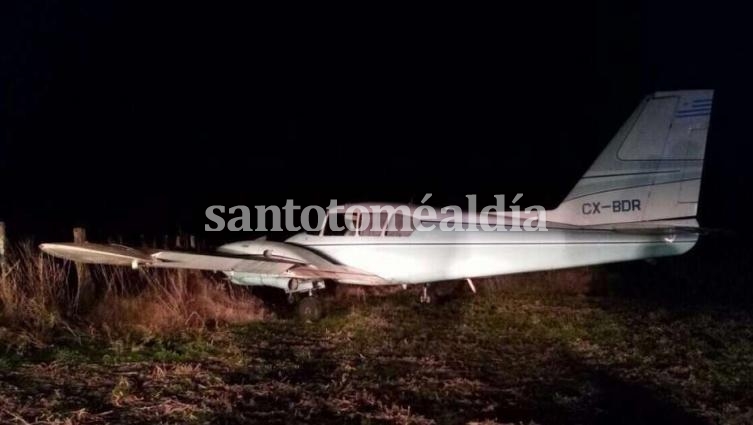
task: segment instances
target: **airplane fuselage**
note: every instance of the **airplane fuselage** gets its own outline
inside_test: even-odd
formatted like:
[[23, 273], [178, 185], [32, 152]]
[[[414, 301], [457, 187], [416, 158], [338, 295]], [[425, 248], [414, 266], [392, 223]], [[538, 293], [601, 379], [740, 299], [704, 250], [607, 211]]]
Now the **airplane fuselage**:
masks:
[[681, 233], [676, 235], [634, 234], [596, 230], [550, 229], [543, 231], [511, 231], [507, 230], [445, 231], [438, 229], [417, 231], [408, 236], [322, 236], [302, 233], [289, 238], [286, 242], [304, 247], [342, 264], [373, 274], [393, 283], [418, 283], [516, 273], [540, 270], [565, 268], [683, 254], [691, 249], [698, 240], [697, 234]]

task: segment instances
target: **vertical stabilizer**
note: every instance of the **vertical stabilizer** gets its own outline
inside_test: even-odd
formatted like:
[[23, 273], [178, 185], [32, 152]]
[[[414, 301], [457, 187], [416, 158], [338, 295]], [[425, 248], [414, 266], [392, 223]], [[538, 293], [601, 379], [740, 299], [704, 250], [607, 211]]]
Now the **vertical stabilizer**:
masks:
[[585, 174], [556, 209], [547, 213], [548, 221], [580, 225], [591, 225], [689, 218], [696, 217], [704, 154], [711, 113], [713, 90], [693, 90], [688, 91], [658, 92], [645, 98]]

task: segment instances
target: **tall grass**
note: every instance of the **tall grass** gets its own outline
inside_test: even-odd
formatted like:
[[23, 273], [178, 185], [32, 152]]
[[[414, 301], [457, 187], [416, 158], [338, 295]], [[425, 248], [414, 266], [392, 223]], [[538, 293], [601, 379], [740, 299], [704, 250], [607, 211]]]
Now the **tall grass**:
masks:
[[71, 304], [71, 292], [67, 281], [72, 268], [67, 264], [56, 264], [47, 257], [41, 255], [29, 242], [10, 247], [5, 273], [0, 280], [0, 324], [7, 327], [29, 331], [31, 336], [42, 338], [54, 329], [66, 324], [65, 317], [69, 316]]
[[236, 287], [220, 278], [196, 272], [157, 270], [140, 270], [103, 266], [89, 266], [93, 297], [79, 299], [75, 267], [71, 263], [57, 260], [39, 252], [30, 242], [10, 247], [6, 270], [0, 281], [0, 340], [8, 340], [8, 332], [19, 344], [43, 345], [63, 334], [84, 332], [113, 337], [134, 334], [160, 335], [189, 329], [200, 330], [223, 325], [257, 320], [268, 314], [260, 301], [243, 288]]
[[199, 272], [182, 272], [162, 270], [153, 270], [139, 272], [139, 279], [133, 279], [135, 288], [124, 285], [129, 279], [121, 280], [116, 278], [112, 289], [106, 292], [88, 316], [89, 321], [97, 324], [102, 331], [111, 334], [134, 333], [148, 335], [178, 332], [187, 329], [202, 330], [215, 328], [222, 325], [244, 323], [264, 318], [268, 313], [259, 299], [251, 296], [246, 288], [233, 287], [232, 284], [205, 275]]

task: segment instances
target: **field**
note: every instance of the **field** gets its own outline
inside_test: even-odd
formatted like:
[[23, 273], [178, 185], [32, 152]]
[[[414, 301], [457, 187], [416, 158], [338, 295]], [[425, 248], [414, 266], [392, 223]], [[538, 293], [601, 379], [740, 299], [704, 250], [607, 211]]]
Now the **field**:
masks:
[[[143, 323], [129, 331], [102, 328], [93, 321], [64, 321], [50, 317], [49, 332], [40, 334], [6, 323], [0, 330], [5, 346], [0, 358], [0, 423], [222, 423], [538, 423], [753, 423], [753, 315], [737, 308], [677, 306], [606, 295], [590, 295], [577, 290], [503, 289], [492, 281], [474, 296], [464, 289], [436, 305], [418, 305], [416, 292], [410, 290], [378, 295], [340, 296], [329, 299], [326, 318], [313, 324], [295, 320], [284, 307], [255, 316], [223, 314], [226, 319], [196, 324], [185, 310], [176, 330], [158, 332]], [[525, 279], [572, 279], [572, 274], [533, 275]]]

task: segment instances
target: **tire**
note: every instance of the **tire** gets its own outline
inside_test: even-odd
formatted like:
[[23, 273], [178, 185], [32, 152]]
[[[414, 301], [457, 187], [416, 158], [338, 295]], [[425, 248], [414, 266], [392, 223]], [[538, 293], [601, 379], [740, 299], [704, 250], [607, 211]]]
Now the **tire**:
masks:
[[309, 296], [302, 299], [299, 303], [297, 308], [298, 318], [303, 321], [315, 321], [319, 320], [322, 316], [322, 307], [321, 303], [317, 298]]

